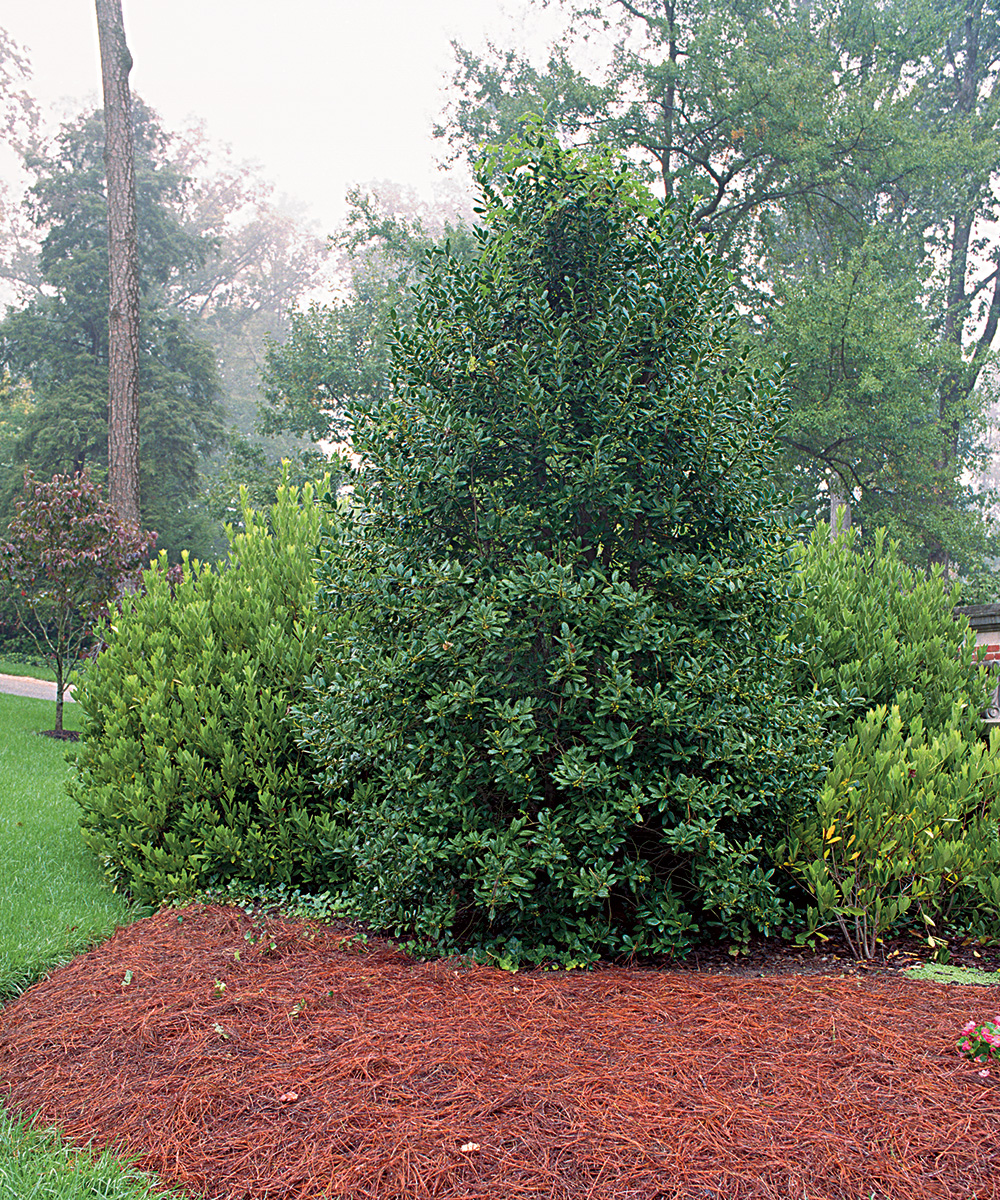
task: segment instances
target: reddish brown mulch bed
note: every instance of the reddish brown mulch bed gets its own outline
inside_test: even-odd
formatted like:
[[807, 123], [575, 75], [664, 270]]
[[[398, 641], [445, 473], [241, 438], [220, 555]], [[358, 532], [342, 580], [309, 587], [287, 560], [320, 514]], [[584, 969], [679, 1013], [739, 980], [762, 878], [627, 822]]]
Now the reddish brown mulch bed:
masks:
[[383, 943], [361, 948], [338, 933], [278, 919], [254, 921], [237, 908], [197, 907], [140, 921], [36, 986], [0, 1013], [0, 1096], [10, 1109], [58, 1123], [76, 1139], [123, 1148], [169, 1182], [216, 1200], [314, 1200], [319, 1197], [616, 1200], [711, 1197], [849, 1200], [1000, 1196], [1000, 1093], [957, 1055], [954, 1045], [965, 1020], [991, 1018], [1000, 1007], [1000, 990], [916, 983], [894, 974], [748, 977], [605, 967], [591, 972], [510, 974], [455, 962], [417, 963]]

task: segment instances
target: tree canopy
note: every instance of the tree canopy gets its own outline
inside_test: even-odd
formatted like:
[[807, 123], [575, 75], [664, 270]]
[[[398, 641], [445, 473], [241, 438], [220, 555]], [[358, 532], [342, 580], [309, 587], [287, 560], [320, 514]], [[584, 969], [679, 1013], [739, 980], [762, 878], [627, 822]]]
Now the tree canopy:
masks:
[[[16, 449], [17, 470], [26, 463], [41, 474], [74, 473], [88, 466], [100, 473], [107, 470], [108, 277], [102, 114], [90, 112], [63, 127], [52, 153], [33, 152], [26, 162], [37, 178], [29, 194], [32, 219], [43, 232], [39, 267], [48, 290], [0, 322], [0, 361], [14, 379], [30, 379], [35, 399]], [[166, 138], [153, 113], [139, 102], [134, 105], [136, 145], [136, 185], [141, 273], [140, 419], [141, 505], [145, 520], [160, 529], [163, 545], [176, 553], [185, 545], [200, 550], [205, 533], [192, 525], [191, 506], [200, 491], [200, 468], [205, 456], [220, 443], [223, 431], [219, 384], [211, 348], [193, 337], [183, 316], [168, 305], [171, 290], [188, 272], [204, 263], [213, 245], [185, 227], [176, 212], [186, 184], [165, 155]]]
[[[807, 6], [779, 3], [750, 8], [728, 0], [617, 0], [608, 6], [575, 5], [573, 32], [554, 48], [544, 69], [511, 53], [472, 54], [460, 47], [450, 109], [439, 130], [454, 153], [477, 158], [486, 144], [511, 137], [523, 112], [533, 109], [571, 142], [612, 145], [635, 157], [651, 186], [684, 203], [736, 275], [749, 318], [767, 354], [791, 356], [791, 412], [784, 438], [783, 472], [813, 506], [832, 493], [856, 504], [866, 528], [885, 521], [916, 561], [967, 560], [983, 549], [981, 504], [965, 481], [982, 467], [984, 394], [979, 384], [1000, 317], [995, 173], [1000, 157], [1000, 117], [992, 98], [1000, 35], [996, 7], [978, 2], [829, 0]], [[887, 338], [874, 313], [876, 303], [891, 307], [898, 328]], [[590, 37], [588, 57], [579, 52], [582, 37]]]
[[64, 692], [69, 674], [124, 579], [140, 568], [156, 540], [156, 533], [141, 533], [138, 527], [123, 521], [85, 470], [70, 476], [54, 476], [50, 481], [38, 480], [26, 471], [23, 490], [7, 532], [8, 541], [0, 542], [0, 575], [12, 586], [12, 598], [21, 620], [41, 653], [52, 659], [56, 675], [56, 735], [62, 736]]

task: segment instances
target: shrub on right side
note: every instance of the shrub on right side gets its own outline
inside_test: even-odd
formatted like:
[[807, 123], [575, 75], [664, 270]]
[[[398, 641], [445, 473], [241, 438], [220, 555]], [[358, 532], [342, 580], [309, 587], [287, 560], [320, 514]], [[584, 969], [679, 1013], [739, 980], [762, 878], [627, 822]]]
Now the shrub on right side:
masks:
[[821, 524], [799, 553], [799, 569], [796, 577], [798, 606], [793, 635], [800, 648], [796, 681], [799, 694], [826, 693], [833, 702], [829, 719], [834, 730], [847, 737], [875, 706], [898, 707], [905, 723], [918, 714], [930, 734], [955, 726], [967, 737], [978, 737], [986, 701], [987, 679], [985, 669], [977, 665], [975, 639], [966, 619], [953, 616], [959, 600], [959, 583], [949, 584], [937, 569], [928, 578], [915, 572], [899, 556], [898, 543], [888, 539], [885, 528], [876, 531], [872, 545], [862, 547], [854, 529], [831, 542], [828, 526]]
[[939, 571], [922, 577], [900, 560], [897, 546], [879, 529], [871, 547], [860, 547], [854, 530], [833, 543], [823, 525], [800, 552], [797, 680], [801, 695], [826, 695], [829, 705], [828, 724], [841, 741], [815, 808], [794, 824], [782, 856], [786, 867], [816, 902], [807, 912], [805, 937], [835, 923], [857, 957], [872, 958], [886, 935], [916, 925], [934, 948], [947, 930], [996, 935], [1000, 928], [1000, 841], [997, 833], [1000, 736], [981, 741], [987, 675], [976, 659], [975, 640], [966, 620], [954, 616], [958, 585], [949, 586]]

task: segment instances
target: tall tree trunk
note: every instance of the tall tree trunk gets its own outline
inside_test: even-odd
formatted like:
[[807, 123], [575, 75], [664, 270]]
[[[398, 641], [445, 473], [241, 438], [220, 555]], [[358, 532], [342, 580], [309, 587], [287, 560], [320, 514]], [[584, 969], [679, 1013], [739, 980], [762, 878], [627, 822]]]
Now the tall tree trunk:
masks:
[[121, 0], [95, 0], [100, 44], [106, 137], [104, 154], [107, 179], [109, 267], [109, 487], [111, 503], [124, 521], [139, 523], [139, 295], [133, 135], [128, 77], [133, 63], [124, 34]]

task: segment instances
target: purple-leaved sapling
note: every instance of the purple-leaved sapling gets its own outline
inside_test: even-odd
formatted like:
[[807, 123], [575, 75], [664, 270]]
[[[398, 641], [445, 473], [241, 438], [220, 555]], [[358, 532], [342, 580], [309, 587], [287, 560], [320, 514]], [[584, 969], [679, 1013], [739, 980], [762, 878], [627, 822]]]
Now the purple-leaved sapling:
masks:
[[133, 575], [154, 547], [156, 532], [141, 532], [138, 525], [123, 521], [86, 470], [73, 475], [56, 475], [47, 483], [26, 470], [23, 496], [16, 502], [16, 513], [7, 530], [7, 541], [0, 543], [0, 576], [9, 584], [20, 619], [43, 655], [51, 659], [56, 675], [56, 723], [49, 735], [62, 738], [71, 736], [63, 728], [64, 693], [70, 671], [85, 648], [97, 621], [102, 617], [124, 580]]

